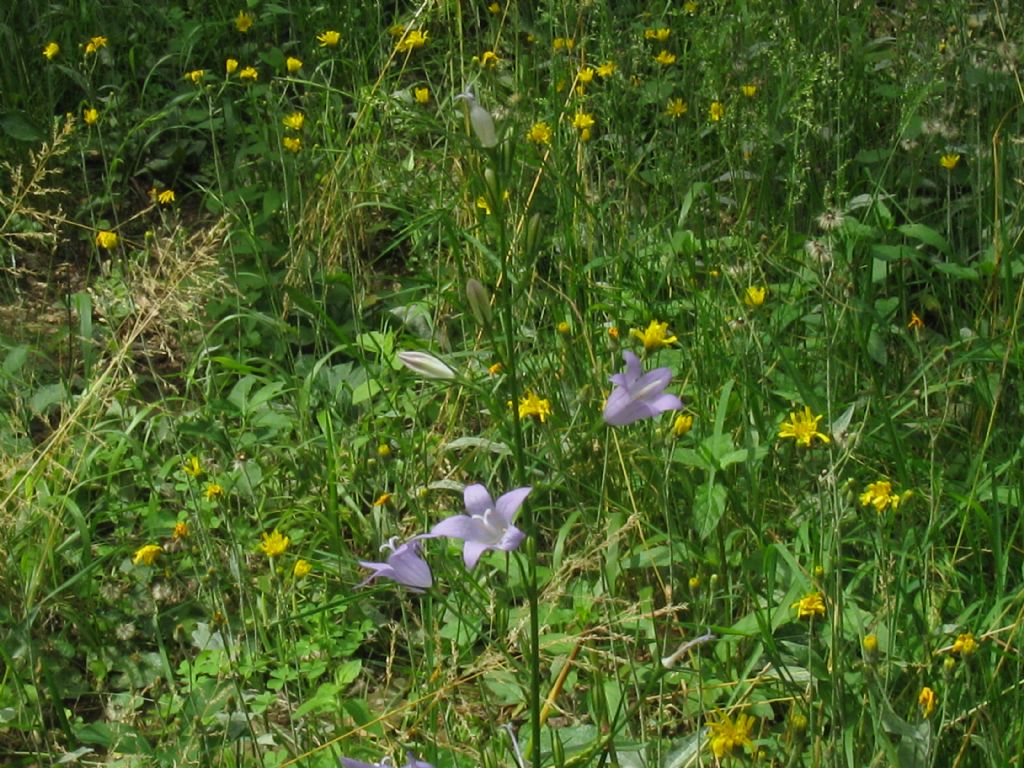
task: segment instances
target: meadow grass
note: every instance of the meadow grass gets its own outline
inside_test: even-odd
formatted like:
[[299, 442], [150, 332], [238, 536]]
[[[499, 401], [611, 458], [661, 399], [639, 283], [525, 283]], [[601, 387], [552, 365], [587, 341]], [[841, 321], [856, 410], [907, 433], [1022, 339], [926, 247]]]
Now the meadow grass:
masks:
[[[0, 334], [0, 757], [6, 766], [337, 766], [341, 757], [375, 765], [670, 768], [743, 763], [783, 766], [1012, 766], [1024, 755], [1024, 595], [1022, 345], [1021, 11], [1011, 3], [565, 2], [249, 3], [176, 9], [28, 2], [1, 13], [0, 290], [4, 296]], [[397, 559], [383, 576], [362, 584], [396, 547], [464, 510], [463, 489], [478, 483], [499, 496], [529, 486], [517, 528], [469, 569], [458, 538], [416, 539], [432, 582]], [[631, 351], [646, 371], [667, 367], [683, 406], [620, 425], [605, 409]]]

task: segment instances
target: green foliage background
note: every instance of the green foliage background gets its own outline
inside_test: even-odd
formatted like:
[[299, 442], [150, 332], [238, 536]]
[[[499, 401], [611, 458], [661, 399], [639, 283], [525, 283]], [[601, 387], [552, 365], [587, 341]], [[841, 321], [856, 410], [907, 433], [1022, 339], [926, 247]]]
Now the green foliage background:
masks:
[[[24, 0], [0, 11], [0, 473], [0, 754], [5, 765], [330, 766], [342, 755], [373, 762], [413, 752], [438, 767], [516, 765], [513, 729], [526, 759], [552, 766], [817, 765], [1012, 765], [1024, 751], [1022, 679], [1022, 348], [1021, 10], [1012, 3], [567, 2], [273, 3], [156, 5]], [[530, 537], [518, 553], [491, 553], [467, 572], [455, 542], [425, 541], [436, 584], [422, 596], [385, 581], [355, 590], [389, 538], [405, 539], [462, 510], [461, 488], [480, 481], [496, 496], [520, 484], [534, 487], [519, 522]], [[676, 342], [645, 352], [645, 367], [669, 366], [693, 428], [678, 436], [673, 414], [615, 429], [600, 419], [609, 379], [652, 321], [664, 322]], [[432, 352], [459, 372], [451, 383], [418, 379], [396, 357], [405, 348]], [[481, 147], [458, 95], [469, 85], [498, 123], [499, 147]], [[778, 435], [806, 406], [821, 419], [811, 448]], [[471, 277], [488, 288], [494, 320], [478, 323], [464, 289]], [[861, 494], [886, 480], [900, 504], [878, 512]], [[551, 404], [545, 420], [519, 414], [518, 401], [531, 391]], [[275, 529], [290, 539], [286, 552], [268, 558], [260, 540]], [[661, 659], [708, 630], [716, 635], [667, 666]], [[796, 606], [818, 593], [825, 613], [803, 618]], [[400, 51], [408, 30], [426, 31], [426, 45]], [[526, 139], [539, 121], [552, 130], [549, 145]], [[163, 548], [151, 566], [135, 561], [146, 544]], [[573, 123], [582, 112], [596, 121], [588, 138]], [[117, 232], [115, 249], [97, 245], [99, 231]], [[337, 47], [317, 42], [327, 29], [341, 33]], [[301, 131], [281, 122], [300, 112]]]

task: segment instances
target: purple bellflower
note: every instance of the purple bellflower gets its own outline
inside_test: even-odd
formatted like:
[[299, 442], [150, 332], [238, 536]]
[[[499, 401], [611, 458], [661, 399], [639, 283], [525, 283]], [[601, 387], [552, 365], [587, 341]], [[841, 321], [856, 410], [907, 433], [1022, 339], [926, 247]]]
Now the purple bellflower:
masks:
[[420, 543], [414, 539], [396, 547], [397, 537], [393, 537], [380, 549], [392, 549], [391, 553], [384, 563], [359, 561], [359, 565], [374, 571], [356, 587], [357, 589], [380, 577], [390, 579], [414, 592], [422, 592], [432, 585], [432, 574], [429, 566], [419, 555]]
[[467, 569], [472, 569], [486, 550], [514, 551], [521, 543], [526, 535], [512, 523], [532, 487], [523, 487], [507, 492], [494, 501], [484, 486], [478, 483], [464, 488], [464, 497], [467, 514], [454, 515], [434, 525], [428, 534], [423, 534], [421, 538], [447, 537], [464, 540], [463, 556]]
[[626, 371], [610, 376], [610, 381], [617, 386], [608, 397], [603, 413], [604, 419], [611, 426], [623, 426], [645, 418], [654, 417], [666, 411], [682, 409], [683, 404], [679, 397], [664, 392], [672, 377], [671, 370], [666, 367], [656, 368], [644, 374], [638, 356], [627, 350], [622, 353], [626, 363]]
[[[391, 760], [387, 757], [383, 758], [380, 762], [372, 764], [350, 758], [342, 757], [340, 761], [343, 768], [392, 768]], [[407, 755], [408, 763], [402, 768], [434, 768], [431, 764], [416, 758], [410, 751]]]

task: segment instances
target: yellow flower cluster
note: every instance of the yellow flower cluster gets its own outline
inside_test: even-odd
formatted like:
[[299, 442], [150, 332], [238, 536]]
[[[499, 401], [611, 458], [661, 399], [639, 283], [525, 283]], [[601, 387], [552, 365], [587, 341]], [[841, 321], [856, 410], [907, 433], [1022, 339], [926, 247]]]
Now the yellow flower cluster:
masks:
[[259, 548], [267, 557], [272, 559], [281, 555], [286, 551], [289, 545], [290, 541], [289, 537], [281, 534], [276, 527], [270, 534], [265, 533], [261, 534], [261, 543]]
[[537, 418], [541, 423], [545, 423], [547, 419], [552, 413], [551, 405], [549, 400], [540, 398], [532, 391], [528, 391], [525, 396], [520, 399], [518, 406], [518, 415], [520, 420], [533, 416]]
[[812, 618], [816, 616], [824, 616], [826, 612], [826, 606], [824, 602], [823, 595], [819, 592], [814, 592], [806, 595], [791, 606], [797, 611], [797, 618]]
[[733, 721], [727, 714], [719, 712], [714, 720], [708, 720], [707, 725], [710, 730], [709, 744], [715, 757], [720, 760], [725, 757], [732, 754], [737, 748], [744, 748], [752, 746], [750, 734], [755, 724], [753, 716], [742, 714]]

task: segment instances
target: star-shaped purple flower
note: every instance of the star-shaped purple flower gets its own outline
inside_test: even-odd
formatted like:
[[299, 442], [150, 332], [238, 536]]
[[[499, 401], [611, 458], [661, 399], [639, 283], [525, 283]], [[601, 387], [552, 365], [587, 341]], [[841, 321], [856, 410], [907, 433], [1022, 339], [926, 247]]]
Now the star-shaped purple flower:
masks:
[[514, 551], [521, 543], [525, 534], [512, 523], [532, 487], [523, 487], [507, 492], [494, 501], [484, 486], [479, 483], [464, 488], [464, 498], [466, 509], [469, 514], [452, 516], [434, 525], [429, 534], [423, 534], [421, 538], [447, 537], [464, 540], [463, 556], [467, 568], [471, 570], [486, 550]]
[[419, 556], [420, 545], [416, 538], [396, 547], [397, 537], [393, 537], [382, 549], [392, 549], [391, 553], [383, 563], [375, 562], [359, 561], [359, 565], [374, 570], [357, 588], [364, 586], [377, 578], [385, 578], [390, 579], [414, 592], [422, 592], [432, 585], [432, 575], [429, 565]]
[[623, 426], [645, 418], [654, 417], [666, 411], [683, 409], [682, 401], [676, 396], [664, 392], [672, 377], [671, 370], [666, 367], [656, 368], [644, 374], [638, 356], [627, 350], [622, 353], [626, 363], [626, 371], [610, 376], [610, 381], [616, 385], [606, 402], [603, 415], [606, 422], [613, 426]]

